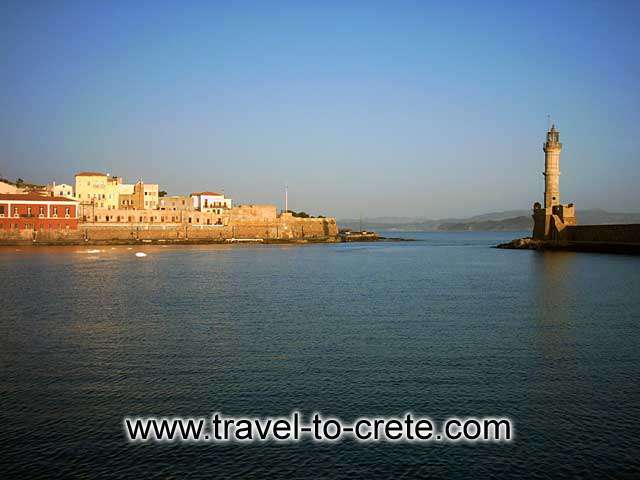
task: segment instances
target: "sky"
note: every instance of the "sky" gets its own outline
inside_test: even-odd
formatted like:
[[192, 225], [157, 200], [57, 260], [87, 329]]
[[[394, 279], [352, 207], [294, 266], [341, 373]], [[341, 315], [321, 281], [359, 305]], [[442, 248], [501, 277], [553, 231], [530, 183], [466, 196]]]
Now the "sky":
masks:
[[290, 209], [345, 218], [392, 216], [432, 218], [459, 217], [495, 211], [526, 209], [543, 198], [544, 140], [549, 114], [562, 134], [561, 199], [583, 208], [601, 208], [613, 211], [640, 211], [640, 1], [538, 1], [534, 2], [352, 1], [185, 1], [85, 2], [5, 0], [0, 5], [0, 176], [37, 182], [73, 183], [76, 171], [95, 170], [156, 184], [173, 195], [205, 190], [223, 191], [238, 203], [274, 203], [283, 208], [285, 184], [288, 188]]

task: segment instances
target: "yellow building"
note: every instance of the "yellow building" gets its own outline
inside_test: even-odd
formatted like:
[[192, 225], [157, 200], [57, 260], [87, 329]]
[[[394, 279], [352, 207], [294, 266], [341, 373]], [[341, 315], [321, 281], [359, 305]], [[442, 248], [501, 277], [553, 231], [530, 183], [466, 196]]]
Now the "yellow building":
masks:
[[107, 174], [96, 172], [80, 172], [75, 175], [75, 194], [81, 205], [91, 205], [97, 208], [116, 209], [119, 207], [119, 186], [122, 182], [122, 177], [111, 177]]
[[158, 209], [159, 205], [159, 188], [158, 184], [146, 184], [139, 180], [136, 184], [121, 184], [119, 187], [119, 208], [126, 209], [140, 210], [153, 209]]

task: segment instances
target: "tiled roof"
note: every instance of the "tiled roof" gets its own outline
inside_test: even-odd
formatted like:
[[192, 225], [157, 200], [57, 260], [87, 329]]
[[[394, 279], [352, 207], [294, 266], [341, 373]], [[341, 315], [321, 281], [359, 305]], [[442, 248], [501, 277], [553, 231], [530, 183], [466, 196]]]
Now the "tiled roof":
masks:
[[0, 201], [40, 201], [44, 202], [61, 201], [77, 201], [70, 198], [58, 196], [41, 195], [31, 194], [0, 194]]
[[107, 176], [106, 174], [99, 172], [80, 172], [74, 175], [77, 177], [78, 176]]

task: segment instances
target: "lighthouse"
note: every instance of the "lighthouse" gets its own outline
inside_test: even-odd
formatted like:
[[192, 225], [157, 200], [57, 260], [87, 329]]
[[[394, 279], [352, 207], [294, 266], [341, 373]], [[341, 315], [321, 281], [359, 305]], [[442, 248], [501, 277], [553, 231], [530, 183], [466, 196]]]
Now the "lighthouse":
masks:
[[547, 133], [547, 139], [543, 146], [543, 150], [545, 154], [545, 170], [543, 174], [545, 179], [545, 188], [544, 207], [549, 208], [560, 204], [559, 179], [560, 173], [559, 167], [560, 163], [560, 156], [562, 149], [562, 144], [559, 140], [559, 132], [553, 124], [551, 128]]
[[559, 181], [560, 173], [560, 157], [563, 145], [560, 141], [560, 132], [556, 129], [555, 124], [547, 131], [546, 141], [543, 145], [543, 150], [545, 154], [545, 168], [543, 174], [545, 182], [543, 207], [538, 201], [533, 206], [533, 216], [534, 222], [533, 239], [560, 241], [564, 238], [562, 232], [567, 225], [576, 225], [575, 208], [573, 203], [562, 205], [560, 199]]

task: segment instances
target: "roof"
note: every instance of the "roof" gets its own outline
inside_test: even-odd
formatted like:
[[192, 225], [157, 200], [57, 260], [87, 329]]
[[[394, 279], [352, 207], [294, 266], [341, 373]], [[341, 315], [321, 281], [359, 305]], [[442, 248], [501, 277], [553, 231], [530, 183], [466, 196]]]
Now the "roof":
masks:
[[42, 195], [32, 194], [0, 194], [0, 201], [35, 201], [50, 202], [54, 201], [67, 202], [76, 202], [76, 200], [70, 198], [59, 196]]
[[194, 192], [189, 195], [194, 196], [199, 196], [203, 195], [212, 196], [224, 196], [224, 194], [219, 193], [210, 191], [206, 191], [204, 192]]
[[74, 175], [77, 177], [80, 176], [108, 176], [104, 173], [98, 172], [80, 172]]

